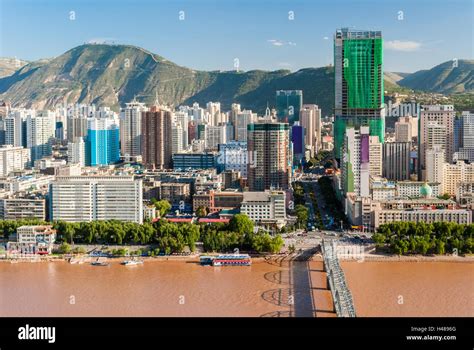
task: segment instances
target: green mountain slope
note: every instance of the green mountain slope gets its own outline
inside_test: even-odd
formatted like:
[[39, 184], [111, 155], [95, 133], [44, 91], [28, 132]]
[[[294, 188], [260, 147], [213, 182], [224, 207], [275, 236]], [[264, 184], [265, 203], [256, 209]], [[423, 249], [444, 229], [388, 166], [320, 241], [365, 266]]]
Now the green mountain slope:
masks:
[[470, 92], [474, 91], [474, 60], [458, 60], [457, 67], [450, 61], [445, 62], [428, 70], [421, 70], [407, 76], [397, 82], [401, 86], [417, 90], [447, 94]]

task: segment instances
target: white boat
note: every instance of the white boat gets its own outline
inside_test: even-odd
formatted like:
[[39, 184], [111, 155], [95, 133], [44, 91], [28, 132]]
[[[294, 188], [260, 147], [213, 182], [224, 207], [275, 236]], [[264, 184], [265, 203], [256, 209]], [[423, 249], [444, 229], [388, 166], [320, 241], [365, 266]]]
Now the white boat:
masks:
[[143, 261], [136, 259], [128, 259], [130, 260], [125, 260], [120, 264], [127, 266], [133, 266], [143, 264]]
[[109, 264], [104, 260], [101, 261], [98, 257], [98, 259], [90, 264], [93, 266], [108, 266]]

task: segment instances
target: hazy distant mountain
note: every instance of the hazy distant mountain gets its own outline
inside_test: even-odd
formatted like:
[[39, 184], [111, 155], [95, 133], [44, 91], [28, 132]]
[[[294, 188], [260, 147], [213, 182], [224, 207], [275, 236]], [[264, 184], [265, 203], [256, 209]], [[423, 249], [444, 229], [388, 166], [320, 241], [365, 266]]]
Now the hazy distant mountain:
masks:
[[446, 94], [470, 92], [474, 91], [474, 60], [465, 60], [459, 59], [456, 67], [453, 61], [448, 61], [443, 63], [428, 70], [420, 70], [405, 77], [397, 82], [400, 86], [407, 87], [412, 89]]
[[0, 78], [12, 75], [13, 73], [28, 63], [28, 62], [23, 60], [12, 58], [0, 57]]
[[[275, 106], [275, 91], [281, 89], [303, 89], [304, 103], [317, 103], [323, 110], [323, 114], [330, 114], [333, 107], [334, 88], [333, 67], [327, 67], [302, 69], [293, 73], [287, 70], [269, 71], [258, 70], [243, 72], [198, 71], [177, 65], [157, 55], [135, 46], [121, 45], [87, 44], [72, 49], [57, 58], [28, 63], [11, 75], [0, 79], [0, 99], [8, 100], [15, 106], [42, 108], [50, 108], [62, 103], [95, 103], [99, 105], [107, 105], [117, 109], [137, 96], [139, 100], [149, 103], [153, 101], [157, 92], [161, 102], [174, 105], [197, 102], [203, 105], [209, 101], [220, 101], [227, 110], [233, 102], [241, 103], [243, 107], [262, 113], [267, 105]], [[386, 77], [386, 91], [400, 88], [397, 83], [409, 79], [412, 75], [403, 78], [403, 73], [389, 73]]]
[[392, 84], [396, 84], [401, 80], [411, 74], [409, 73], [391, 72], [384, 72], [384, 77], [386, 82], [388, 82]]

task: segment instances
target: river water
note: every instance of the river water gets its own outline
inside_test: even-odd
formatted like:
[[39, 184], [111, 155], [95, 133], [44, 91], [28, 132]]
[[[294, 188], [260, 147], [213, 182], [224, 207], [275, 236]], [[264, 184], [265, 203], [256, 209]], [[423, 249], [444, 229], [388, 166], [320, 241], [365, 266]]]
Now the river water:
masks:
[[357, 316], [388, 316], [401, 317], [420, 316], [424, 317], [453, 316], [474, 316], [474, 264], [467, 262], [385, 262], [341, 262], [347, 282], [353, 296]]
[[[312, 310], [308, 284], [306, 265], [297, 263], [285, 264], [274, 262], [255, 262], [249, 267], [220, 267], [200, 266], [197, 262], [173, 261], [147, 261], [141, 266], [122, 266], [119, 261], [113, 261], [108, 267], [92, 266], [88, 264], [70, 264], [65, 262], [11, 263], [0, 263], [0, 315], [5, 316], [274, 316], [311, 315]], [[303, 282], [293, 284], [293, 274]]]
[[[113, 261], [109, 266], [103, 267], [62, 262], [16, 263], [0, 263], [0, 316], [256, 316], [271, 316], [275, 317], [300, 316], [334, 317], [332, 301], [321, 261], [303, 262], [290, 262], [280, 259], [270, 261], [256, 261], [249, 267], [204, 267], [193, 261], [147, 261], [141, 266], [122, 266], [119, 261]], [[365, 316], [409, 316], [414, 315], [473, 316], [472, 308], [473, 304], [472, 265], [457, 263], [376, 263], [342, 263], [352, 290], [358, 315]], [[398, 295], [403, 295], [404, 303], [401, 307], [397, 302]]]

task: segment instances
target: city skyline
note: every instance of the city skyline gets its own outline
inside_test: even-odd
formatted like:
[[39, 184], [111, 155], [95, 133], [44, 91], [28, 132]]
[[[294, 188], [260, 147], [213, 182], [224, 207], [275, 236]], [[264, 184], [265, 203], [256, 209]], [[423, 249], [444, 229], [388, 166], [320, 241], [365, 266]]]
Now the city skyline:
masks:
[[[237, 57], [240, 70], [261, 69], [265, 70], [288, 69], [292, 71], [307, 67], [318, 67], [332, 64], [333, 35], [336, 28], [347, 27], [351, 29], [380, 30], [384, 33], [385, 71], [408, 72], [431, 68], [443, 62], [454, 59], [471, 59], [473, 54], [472, 39], [472, 30], [469, 26], [473, 3], [464, 0], [452, 1], [448, 12], [444, 6], [433, 6], [439, 2], [415, 1], [391, 1], [381, 4], [372, 0], [356, 2], [354, 7], [346, 0], [313, 3], [309, 1], [258, 3], [227, 1], [215, 7], [214, 1], [205, 1], [198, 4], [187, 1], [175, 2], [161, 1], [154, 3], [144, 0], [137, 2], [122, 0], [111, 7], [111, 1], [103, 1], [97, 4], [89, 1], [73, 1], [45, 0], [39, 3], [26, 0], [19, 1], [1, 0], [0, 7], [2, 14], [0, 44], [0, 56], [31, 60], [58, 56], [76, 46], [86, 43], [110, 43], [135, 45], [146, 49], [180, 65], [199, 70], [234, 70]], [[126, 27], [119, 24], [126, 19]], [[375, 16], [365, 16], [371, 13]]]

